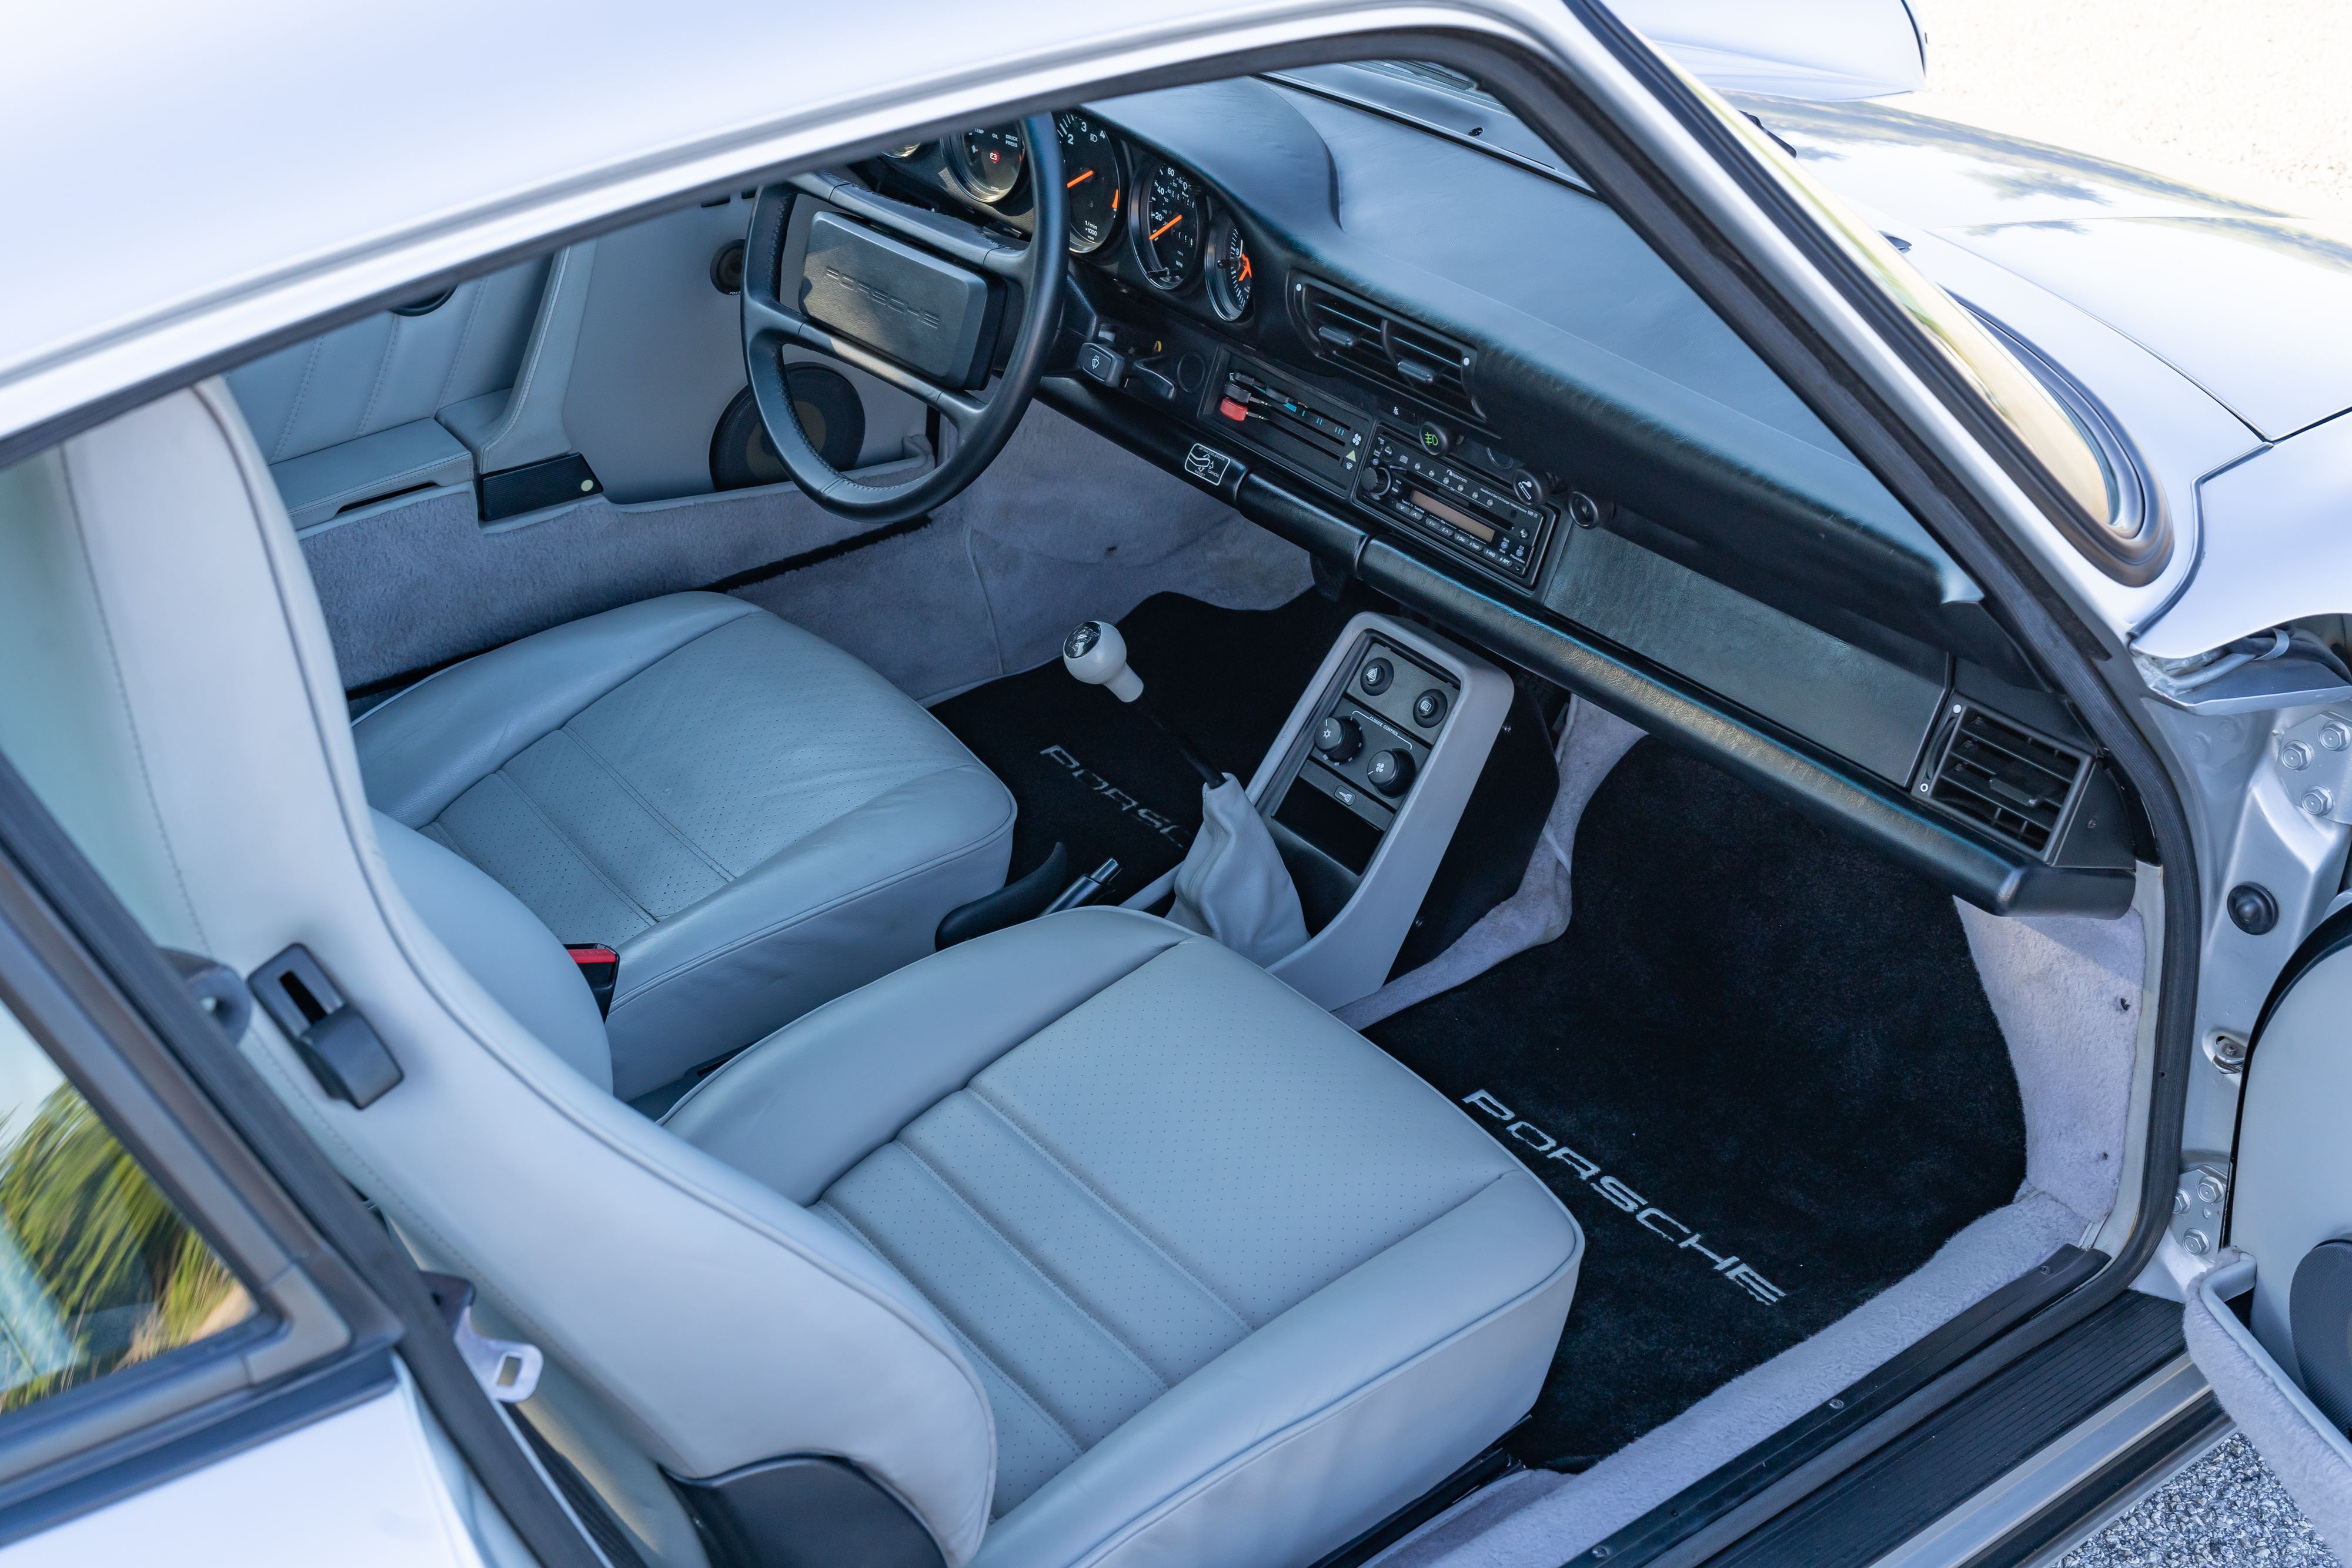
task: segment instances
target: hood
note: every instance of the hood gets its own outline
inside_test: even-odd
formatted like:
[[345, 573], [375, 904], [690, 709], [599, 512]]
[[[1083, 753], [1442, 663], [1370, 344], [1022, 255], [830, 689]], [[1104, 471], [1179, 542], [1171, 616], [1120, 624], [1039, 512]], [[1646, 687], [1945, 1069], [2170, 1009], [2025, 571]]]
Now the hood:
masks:
[[1607, 0], [1618, 16], [1687, 71], [1717, 90], [1760, 93], [1830, 101], [1879, 98], [1918, 90], [1925, 80], [1925, 42], [1906, 0]]
[[2112, 328], [2170, 365], [2266, 440], [2277, 441], [2352, 407], [2352, 246], [2275, 211], [2107, 161], [1873, 103], [1829, 104], [1741, 94], [1737, 104], [1765, 124], [1821, 182], [1883, 216], [1932, 234], [2011, 271]]

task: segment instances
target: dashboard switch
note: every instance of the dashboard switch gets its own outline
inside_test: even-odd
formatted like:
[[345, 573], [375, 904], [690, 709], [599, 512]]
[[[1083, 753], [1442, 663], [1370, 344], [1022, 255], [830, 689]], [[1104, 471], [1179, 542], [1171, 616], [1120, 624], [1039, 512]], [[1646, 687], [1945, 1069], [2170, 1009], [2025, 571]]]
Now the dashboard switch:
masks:
[[1447, 711], [1448, 705], [1446, 694], [1437, 687], [1423, 691], [1416, 699], [1412, 709], [1414, 723], [1423, 727], [1433, 727], [1443, 720]]
[[1369, 782], [1382, 794], [1392, 798], [1401, 795], [1409, 788], [1415, 771], [1413, 760], [1409, 753], [1402, 749], [1389, 749], [1376, 754], [1367, 765], [1366, 777]]
[[1163, 357], [1158, 360], [1137, 361], [1129, 368], [1126, 386], [1129, 391], [1166, 402], [1173, 401], [1178, 393], [1177, 383], [1168, 373]]
[[1102, 344], [1090, 342], [1081, 346], [1078, 354], [1078, 369], [1087, 378], [1107, 386], [1118, 387], [1125, 379], [1127, 365], [1126, 357]]
[[1340, 763], [1352, 759], [1360, 751], [1362, 744], [1361, 727], [1353, 716], [1335, 715], [1323, 719], [1315, 737], [1316, 750], [1330, 762]]
[[1393, 665], [1385, 657], [1376, 657], [1368, 661], [1362, 669], [1360, 679], [1360, 687], [1366, 694], [1377, 695], [1387, 689], [1393, 680]]

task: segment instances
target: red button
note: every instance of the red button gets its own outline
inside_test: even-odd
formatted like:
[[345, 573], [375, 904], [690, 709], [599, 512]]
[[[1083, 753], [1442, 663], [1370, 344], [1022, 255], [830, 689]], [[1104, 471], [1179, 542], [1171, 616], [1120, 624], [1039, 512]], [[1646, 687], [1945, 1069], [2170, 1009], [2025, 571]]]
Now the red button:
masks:
[[1245, 422], [1249, 415], [1249, 412], [1246, 406], [1229, 398], [1221, 400], [1218, 411], [1226, 417], [1236, 422]]

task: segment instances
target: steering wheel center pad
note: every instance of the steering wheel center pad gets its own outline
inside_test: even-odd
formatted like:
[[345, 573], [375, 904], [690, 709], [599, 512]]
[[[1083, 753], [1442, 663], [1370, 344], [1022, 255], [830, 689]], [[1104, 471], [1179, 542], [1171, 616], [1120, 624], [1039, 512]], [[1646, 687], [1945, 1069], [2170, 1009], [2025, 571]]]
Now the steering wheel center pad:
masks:
[[[1029, 243], [1018, 246], [961, 218], [891, 200], [834, 174], [806, 175], [762, 189], [754, 203], [746, 240], [741, 318], [747, 376], [757, 408], [783, 465], [812, 500], [837, 513], [885, 525], [922, 516], [960, 493], [1001, 451], [1034, 396], [1059, 322], [1068, 225], [1058, 139], [1049, 116], [1021, 121], [1036, 221]], [[926, 472], [896, 485], [872, 485], [848, 477], [829, 465], [801, 428], [788, 392], [780, 351], [789, 344], [814, 350], [913, 396], [955, 426], [957, 439], [945, 457]], [[992, 393], [982, 400], [972, 390], [986, 384], [1001, 334], [1003, 301], [1016, 284], [1024, 312]], [[795, 203], [805, 194], [826, 204], [807, 223], [804, 258], [787, 287], [782, 265]]]

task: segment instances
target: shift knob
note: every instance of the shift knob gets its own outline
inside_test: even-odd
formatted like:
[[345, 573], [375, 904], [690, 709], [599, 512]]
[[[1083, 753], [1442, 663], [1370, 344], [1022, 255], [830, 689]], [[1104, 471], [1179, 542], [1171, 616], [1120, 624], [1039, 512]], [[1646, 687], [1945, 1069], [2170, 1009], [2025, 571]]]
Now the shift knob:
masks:
[[1063, 661], [1067, 671], [1081, 683], [1106, 686], [1120, 702], [1132, 703], [1143, 694], [1144, 683], [1128, 664], [1125, 641], [1114, 624], [1087, 620], [1072, 630], [1063, 645]]

